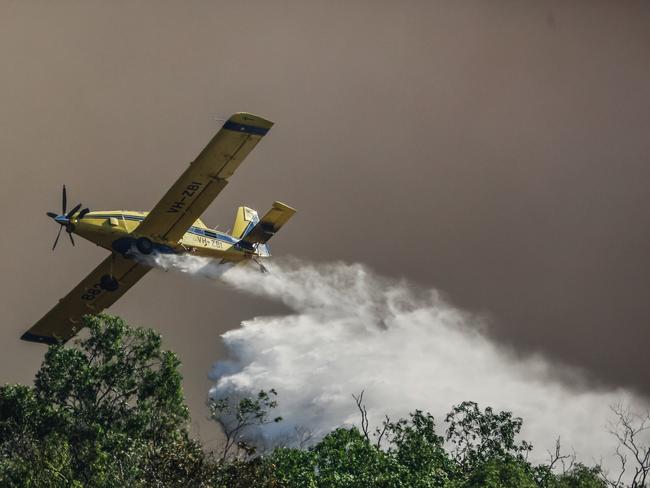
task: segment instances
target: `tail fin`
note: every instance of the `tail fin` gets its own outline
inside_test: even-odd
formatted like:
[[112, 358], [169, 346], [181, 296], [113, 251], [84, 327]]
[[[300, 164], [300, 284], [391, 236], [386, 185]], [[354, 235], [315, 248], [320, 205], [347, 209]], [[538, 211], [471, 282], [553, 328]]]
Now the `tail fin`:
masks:
[[244, 206], [240, 206], [237, 211], [236, 217], [232, 232], [233, 237], [240, 238], [249, 232], [259, 222], [259, 218], [257, 212], [250, 208]]
[[[251, 229], [247, 229], [241, 236], [248, 244], [265, 244], [291, 217], [295, 214], [296, 210], [289, 206], [280, 202], [274, 202], [272, 207], [259, 222], [255, 223]], [[257, 217], [256, 212], [254, 217]]]

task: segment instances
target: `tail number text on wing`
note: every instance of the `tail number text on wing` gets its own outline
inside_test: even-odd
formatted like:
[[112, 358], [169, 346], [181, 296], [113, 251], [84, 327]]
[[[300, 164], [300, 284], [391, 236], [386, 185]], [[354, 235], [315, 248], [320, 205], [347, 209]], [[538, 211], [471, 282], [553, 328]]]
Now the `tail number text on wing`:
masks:
[[181, 194], [181, 198], [173, 203], [168, 210], [168, 213], [174, 213], [178, 212], [183, 209], [186, 203], [186, 197], [188, 201], [201, 187], [203, 183], [192, 181]]
[[87, 301], [91, 301], [96, 299], [103, 291], [103, 290], [100, 283], [96, 283], [90, 288], [86, 289], [85, 293], [81, 296], [82, 299]]

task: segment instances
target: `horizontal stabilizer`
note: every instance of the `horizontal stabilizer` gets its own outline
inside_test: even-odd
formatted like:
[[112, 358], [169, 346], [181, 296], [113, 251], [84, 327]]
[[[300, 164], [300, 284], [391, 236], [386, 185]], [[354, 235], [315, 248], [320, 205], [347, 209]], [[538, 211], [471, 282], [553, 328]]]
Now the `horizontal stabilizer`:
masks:
[[272, 209], [267, 212], [262, 218], [242, 239], [249, 244], [255, 244], [257, 243], [264, 244], [295, 214], [296, 210], [289, 206], [280, 202], [274, 202]]

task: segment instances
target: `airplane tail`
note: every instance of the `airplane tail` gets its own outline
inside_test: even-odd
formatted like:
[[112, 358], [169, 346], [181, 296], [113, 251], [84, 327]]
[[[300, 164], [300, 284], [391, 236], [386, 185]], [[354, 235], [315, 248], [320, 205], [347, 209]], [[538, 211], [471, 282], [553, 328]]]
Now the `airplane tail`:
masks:
[[247, 207], [239, 207], [233, 231], [233, 236], [242, 239], [239, 244], [254, 250], [254, 245], [260, 245], [256, 248], [263, 254], [268, 254], [268, 250], [265, 246], [267, 242], [296, 212], [293, 208], [285, 204], [276, 201], [268, 212], [260, 220], [258, 216], [257, 212]]

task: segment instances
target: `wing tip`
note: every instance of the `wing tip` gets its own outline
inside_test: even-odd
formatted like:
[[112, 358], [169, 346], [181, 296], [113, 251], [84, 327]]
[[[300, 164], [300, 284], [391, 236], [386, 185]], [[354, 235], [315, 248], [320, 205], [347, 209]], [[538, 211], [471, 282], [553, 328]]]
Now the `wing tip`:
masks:
[[237, 122], [255, 126], [262, 127], [269, 129], [275, 124], [273, 122], [265, 118], [251, 113], [245, 112], [237, 112], [230, 117], [229, 121]]
[[45, 344], [49, 345], [58, 344], [60, 341], [53, 337], [37, 335], [27, 331], [19, 338], [24, 341]]
[[224, 128], [238, 132], [243, 132], [255, 135], [265, 136], [269, 129], [274, 125], [272, 121], [250, 113], [240, 112], [232, 115], [224, 125]]

